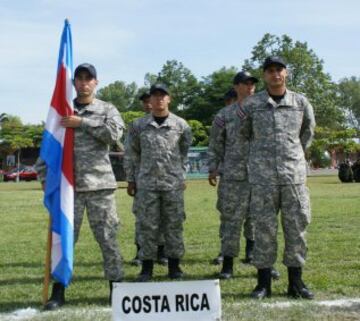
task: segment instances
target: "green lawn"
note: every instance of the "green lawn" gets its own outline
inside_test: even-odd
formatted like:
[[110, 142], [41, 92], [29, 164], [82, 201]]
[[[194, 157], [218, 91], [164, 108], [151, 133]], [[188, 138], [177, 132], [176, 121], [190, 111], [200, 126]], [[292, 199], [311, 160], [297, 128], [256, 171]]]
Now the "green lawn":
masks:
[[[304, 278], [309, 287], [316, 293], [316, 300], [327, 300], [343, 298], [360, 298], [360, 184], [341, 184], [335, 176], [309, 177], [312, 203], [312, 222], [308, 230], [309, 257], [304, 273]], [[47, 215], [42, 204], [42, 192], [37, 183], [0, 183], [0, 313], [10, 312], [14, 310], [29, 307], [40, 309], [47, 224]], [[219, 268], [209, 264], [210, 260], [217, 255], [219, 250], [218, 227], [219, 223], [218, 214], [215, 209], [216, 190], [208, 185], [206, 181], [189, 181], [186, 193], [186, 214], [185, 233], [186, 253], [182, 265], [188, 279], [203, 279], [214, 278]], [[256, 284], [254, 267], [243, 265], [236, 259], [235, 268], [235, 279], [221, 283], [223, 306], [223, 320], [360, 320], [360, 305], [349, 308], [326, 308], [317, 306], [312, 303], [306, 303], [289, 308], [270, 308], [248, 299], [248, 295]], [[85, 220], [75, 252], [75, 269], [74, 280], [67, 292], [67, 313], [55, 318], [47, 313], [40, 314], [30, 320], [110, 320], [110, 313], [107, 307], [108, 285], [103, 279], [101, 253], [91, 234], [87, 221]], [[134, 279], [140, 269], [128, 264], [136, 251], [133, 243], [134, 225], [134, 218], [131, 212], [131, 199], [127, 196], [124, 187], [117, 190], [118, 209], [122, 223], [119, 240], [125, 263], [126, 280], [130, 281]], [[281, 264], [283, 244], [281, 235], [279, 235], [280, 244], [277, 267], [282, 275], [280, 280], [273, 285], [273, 299], [265, 301], [269, 303], [288, 300], [284, 295], [287, 284], [286, 268]], [[160, 281], [165, 280], [166, 268], [155, 266], [155, 279]], [[96, 312], [96, 317], [75, 312], [84, 310]], [[0, 315], [0, 320], [5, 319], [5, 314]], [[240, 257], [244, 257], [243, 248]]]

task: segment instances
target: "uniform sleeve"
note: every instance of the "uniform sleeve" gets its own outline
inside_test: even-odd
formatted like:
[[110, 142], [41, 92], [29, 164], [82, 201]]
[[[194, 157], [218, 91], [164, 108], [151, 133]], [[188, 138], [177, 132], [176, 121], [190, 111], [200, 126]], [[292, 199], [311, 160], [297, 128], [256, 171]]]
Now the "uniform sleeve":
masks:
[[45, 182], [46, 179], [47, 169], [45, 161], [39, 157], [38, 158], [34, 166], [38, 176], [38, 178], [42, 183]]
[[186, 174], [186, 164], [188, 157], [188, 152], [190, 147], [192, 143], [192, 132], [190, 126], [189, 127], [186, 123], [186, 126], [183, 132], [179, 143], [180, 145], [180, 150], [182, 161], [182, 165], [184, 178], [185, 180]]
[[312, 105], [310, 103], [307, 99], [305, 99], [305, 103], [304, 110], [303, 120], [300, 133], [300, 139], [304, 152], [305, 152], [307, 148], [309, 148], [312, 142], [314, 135], [314, 131], [316, 124]]
[[124, 164], [124, 168], [126, 176], [126, 180], [129, 182], [136, 182], [136, 178], [140, 164], [141, 156], [140, 158], [141, 153], [140, 142], [139, 131], [135, 125], [132, 122], [129, 127], [128, 134], [126, 140], [125, 147]]
[[106, 117], [100, 117], [97, 119], [92, 119], [85, 117], [82, 118], [81, 128], [99, 140], [105, 143], [110, 145], [115, 144], [119, 144], [121, 137], [122, 137], [125, 126], [121, 116], [117, 109], [113, 105], [104, 116]]
[[215, 117], [211, 127], [209, 140], [208, 155], [208, 164], [209, 172], [213, 172], [217, 170], [221, 162], [223, 162], [225, 151], [226, 130], [225, 123], [224, 114], [218, 113]]

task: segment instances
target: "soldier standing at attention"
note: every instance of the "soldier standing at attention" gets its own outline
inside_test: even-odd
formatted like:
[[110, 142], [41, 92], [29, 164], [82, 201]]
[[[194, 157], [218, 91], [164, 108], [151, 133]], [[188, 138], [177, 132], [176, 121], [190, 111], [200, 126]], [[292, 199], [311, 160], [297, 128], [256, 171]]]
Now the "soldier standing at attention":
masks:
[[231, 277], [233, 273], [233, 258], [238, 256], [240, 248], [239, 246], [241, 230], [243, 222], [245, 221], [246, 252], [248, 260], [250, 260], [254, 237], [254, 228], [249, 216], [249, 207], [250, 189], [247, 180], [247, 164], [249, 144], [246, 139], [242, 139], [238, 134], [238, 127], [241, 123], [244, 117], [244, 113], [242, 109], [242, 103], [245, 98], [255, 93], [255, 84], [259, 81], [249, 73], [243, 71], [236, 74], [233, 81], [235, 91], [237, 95], [237, 101], [230, 105], [220, 110], [215, 117], [211, 130], [208, 153], [209, 159], [209, 184], [216, 187], [216, 176], [220, 174], [220, 180], [218, 190], [218, 196], [217, 207], [220, 213], [220, 218], [221, 222], [219, 232], [221, 240], [221, 253], [223, 256], [223, 266], [220, 274], [220, 278], [227, 279]]
[[[224, 101], [225, 107], [229, 106], [233, 104], [237, 101], [237, 94], [233, 87], [231, 89], [227, 91], [224, 95]], [[219, 265], [223, 263], [223, 256], [220, 249], [218, 256], [213, 259], [212, 262], [215, 265]], [[220, 239], [222, 239], [222, 234], [223, 236], [222, 229], [222, 225], [220, 225], [219, 234]], [[212, 182], [209, 181], [210, 185], [213, 185]], [[216, 181], [215, 184], [216, 186]]]
[[[123, 133], [124, 123], [117, 109], [111, 104], [94, 98], [95, 90], [98, 83], [96, 69], [92, 64], [83, 63], [76, 68], [74, 74], [74, 84], [77, 96], [74, 100], [74, 107], [75, 115], [62, 118], [61, 125], [70, 128], [74, 128], [74, 170], [75, 184], [74, 207], [74, 242], [78, 240], [85, 209], [87, 213], [90, 226], [96, 240], [100, 246], [102, 253], [105, 278], [109, 280], [110, 288], [110, 303], [111, 299], [112, 283], [121, 281], [123, 277], [121, 254], [118, 246], [117, 235], [119, 220], [117, 213], [114, 193], [117, 185], [109, 157], [109, 149], [110, 145], [118, 143]], [[53, 285], [52, 294], [45, 307], [46, 310], [54, 310], [65, 303], [65, 289], [61, 283], [55, 282]], [[37, 161], [36, 168], [44, 190], [46, 182], [46, 164], [40, 157]]]
[[[129, 128], [125, 151], [125, 168], [128, 184], [128, 195], [137, 195], [137, 212], [139, 223], [139, 239], [140, 251], [139, 256], [142, 261], [142, 269], [136, 281], [143, 282], [151, 280], [153, 275], [153, 265], [157, 255], [159, 229], [163, 221], [165, 241], [165, 255], [168, 259], [168, 274], [171, 279], [181, 278], [183, 274], [179, 266], [180, 260], [184, 253], [183, 231], [184, 211], [185, 167], [188, 152], [192, 139], [191, 130], [185, 120], [169, 112], [169, 105], [171, 100], [168, 88], [162, 84], [155, 84], [150, 89], [152, 113], [134, 121]], [[137, 168], [137, 173], [133, 170]]]
[[310, 146], [314, 133], [315, 121], [312, 107], [308, 100], [303, 95], [293, 92], [286, 88], [286, 81], [287, 71], [285, 61], [280, 57], [268, 57], [263, 63], [263, 74], [267, 89], [247, 98], [244, 102], [244, 111], [246, 115], [243, 126], [240, 131], [241, 135], [245, 135], [250, 141], [249, 167], [249, 181], [251, 185], [251, 203], [250, 207], [251, 215], [255, 221], [255, 241], [254, 256], [252, 262], [258, 270], [258, 283], [252, 294], [253, 298], [260, 299], [271, 296], [271, 268], [277, 259], [277, 239], [278, 219], [277, 215], [281, 210], [281, 221], [284, 233], [285, 243], [283, 262], [287, 267], [289, 280], [288, 295], [295, 298], [313, 299], [313, 294], [308, 289], [302, 280], [302, 268], [305, 262], [307, 249], [305, 237], [305, 230], [310, 221], [310, 205], [308, 188], [306, 186], [306, 171], [305, 150]]
[[[137, 205], [138, 201], [137, 198], [137, 194], [133, 195], [129, 195], [134, 197], [133, 205], [132, 210], [135, 216], [136, 221], [135, 224], [135, 244], [137, 249], [135, 257], [131, 260], [131, 264], [137, 266], [141, 266], [141, 261], [139, 258], [140, 245], [139, 244], [139, 221], [137, 218]], [[160, 230], [158, 238], [158, 245], [157, 262], [162, 265], [167, 265], [168, 260], [165, 256], [164, 251], [164, 227], [160, 225]], [[150, 98], [151, 98], [150, 94], [147, 92], [142, 94], [139, 98], [142, 103], [144, 112], [151, 113], [152, 108]]]

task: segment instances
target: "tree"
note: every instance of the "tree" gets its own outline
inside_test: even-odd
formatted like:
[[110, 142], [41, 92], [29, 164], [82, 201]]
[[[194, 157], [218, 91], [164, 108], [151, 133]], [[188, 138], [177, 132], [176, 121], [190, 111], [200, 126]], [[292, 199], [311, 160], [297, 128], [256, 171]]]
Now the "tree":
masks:
[[207, 146], [208, 144], [208, 136], [207, 129], [200, 121], [196, 120], [188, 120], [188, 123], [191, 128], [193, 137], [193, 141], [192, 145], [195, 146]]
[[144, 112], [140, 111], [128, 111], [121, 114], [123, 119], [126, 126], [127, 128], [131, 122], [132, 123], [135, 120], [139, 118], [144, 116], [145, 114]]
[[347, 122], [349, 126], [355, 128], [360, 129], [360, 78], [353, 76], [352, 77], [343, 79], [339, 82], [338, 87], [338, 93], [340, 104], [345, 113]]
[[347, 154], [355, 153], [360, 151], [360, 144], [356, 141], [359, 136], [359, 130], [351, 128], [336, 130], [324, 127], [316, 127], [315, 132], [315, 138], [310, 148], [310, 152], [313, 163], [316, 167], [316, 164], [321, 165], [321, 158], [325, 152], [332, 154], [338, 152]]
[[[274, 55], [278, 55], [283, 57], [287, 61], [289, 74], [288, 83], [289, 89], [305, 94], [312, 104], [314, 108], [316, 119], [318, 125], [333, 128], [341, 128], [344, 124], [344, 116], [342, 111], [338, 104], [338, 99], [336, 93], [336, 85], [331, 79], [330, 75], [323, 70], [323, 61], [315, 53], [312, 49], [309, 49], [307, 43], [298, 41], [294, 42], [289, 36], [285, 35], [280, 37], [266, 33], [253, 49], [251, 58], [245, 61], [243, 68], [251, 72], [261, 79], [262, 73], [261, 65], [267, 56]], [[257, 89], [263, 89], [263, 84], [261, 81]]]
[[3, 122], [1, 128], [0, 133], [1, 151], [7, 154], [13, 153], [17, 153], [17, 168], [19, 169], [20, 165], [20, 161], [21, 149], [29, 147], [33, 147], [41, 141], [38, 136], [39, 132], [39, 128], [35, 125], [23, 125], [19, 117], [8, 115], [7, 121]]
[[195, 119], [201, 122], [205, 125], [210, 125], [217, 111], [224, 107], [224, 95], [233, 85], [233, 79], [238, 70], [234, 67], [227, 68], [223, 67], [204, 78], [200, 83], [201, 87], [201, 92], [194, 99], [191, 105], [184, 112], [184, 117], [187, 119]]
[[100, 89], [97, 94], [98, 98], [104, 101], [111, 102], [121, 112], [135, 109], [139, 109], [140, 105], [137, 98], [138, 92], [138, 88], [135, 82], [128, 84], [122, 81], [116, 81], [107, 86]]
[[193, 101], [200, 91], [200, 87], [197, 79], [188, 68], [185, 67], [182, 63], [175, 60], [168, 60], [163, 66], [161, 70], [157, 76], [148, 72], [145, 76], [145, 84], [149, 87], [154, 83], [158, 82], [166, 84], [169, 88], [171, 95], [172, 101], [170, 105], [171, 110], [179, 114], [182, 114], [182, 111], [187, 109], [191, 105]]

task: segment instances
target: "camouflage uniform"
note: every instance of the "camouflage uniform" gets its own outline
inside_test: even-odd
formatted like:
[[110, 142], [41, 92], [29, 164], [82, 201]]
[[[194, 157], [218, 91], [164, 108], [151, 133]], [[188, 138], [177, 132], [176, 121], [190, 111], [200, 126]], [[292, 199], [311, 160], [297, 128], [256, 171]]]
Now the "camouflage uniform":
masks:
[[[109, 146], [119, 142], [123, 132], [124, 124], [120, 115], [114, 106], [109, 103], [94, 99], [92, 103], [77, 111], [77, 115], [82, 118], [81, 126], [74, 129], [74, 168], [75, 184], [74, 207], [74, 240], [77, 241], [85, 208], [87, 212], [89, 223], [95, 237], [101, 248], [104, 261], [105, 278], [111, 280], [119, 280], [123, 277], [121, 257], [117, 240], [117, 234], [119, 222], [117, 214], [114, 194], [117, 185], [109, 158]], [[40, 179], [43, 183], [46, 178], [46, 164], [39, 158], [36, 166]]]
[[[140, 227], [140, 223], [138, 217], [139, 208], [141, 207], [141, 204], [139, 204], [139, 197], [137, 193], [134, 196], [132, 211], [135, 217], [135, 244], [139, 245], [140, 243], [139, 239]], [[164, 231], [165, 227], [163, 221], [160, 222], [160, 227], [158, 235], [158, 240], [157, 242], [158, 246], [163, 246], [165, 243]]]
[[251, 201], [250, 210], [255, 220], [255, 244], [253, 264], [259, 269], [269, 268], [275, 263], [277, 255], [277, 214], [281, 210], [281, 220], [284, 232], [285, 242], [285, 248], [283, 262], [287, 267], [300, 267], [304, 264], [307, 250], [305, 236], [306, 227], [310, 221], [310, 206], [308, 189], [305, 185], [306, 181], [306, 164], [304, 152], [310, 145], [314, 134], [315, 121], [312, 106], [304, 96], [287, 90], [285, 96], [277, 103], [264, 91], [247, 98], [244, 103], [244, 111], [248, 115], [240, 132], [250, 139], [250, 150], [248, 167], [249, 179], [251, 186]]
[[188, 150], [191, 144], [191, 129], [184, 120], [170, 113], [167, 119], [159, 126], [151, 114], [136, 120], [130, 126], [126, 144], [124, 164], [128, 182], [136, 182], [137, 192], [137, 213], [139, 221], [139, 235], [140, 251], [139, 255], [141, 260], [156, 260], [159, 227], [162, 220], [165, 226], [165, 257], [180, 258], [184, 253], [184, 249], [182, 233], [182, 225], [184, 218], [184, 212], [183, 189], [185, 177], [185, 164]]
[[247, 171], [246, 167], [248, 156], [248, 151], [249, 145], [248, 140], [238, 134], [239, 129], [242, 125], [242, 121], [245, 115], [241, 107], [237, 102], [220, 110], [215, 117], [211, 130], [208, 153], [209, 161], [209, 171], [213, 171], [218, 170], [220, 174], [220, 180], [218, 188], [218, 192], [217, 209], [219, 210], [221, 222], [219, 232], [221, 240], [221, 255], [233, 257], [238, 256], [239, 252], [239, 244], [242, 225], [245, 219], [244, 235], [248, 240], [254, 240], [254, 228], [253, 223], [249, 215], [249, 207], [250, 189], [247, 179]]

